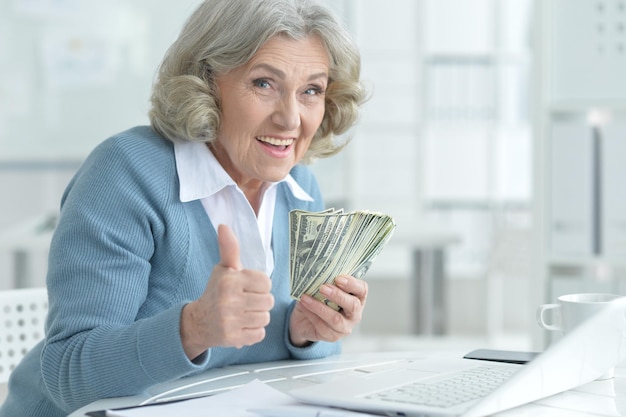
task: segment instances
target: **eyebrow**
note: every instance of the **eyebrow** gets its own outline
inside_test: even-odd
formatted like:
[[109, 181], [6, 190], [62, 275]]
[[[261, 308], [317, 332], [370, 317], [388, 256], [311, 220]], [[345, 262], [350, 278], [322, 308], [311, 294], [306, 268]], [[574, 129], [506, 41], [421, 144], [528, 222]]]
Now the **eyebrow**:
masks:
[[[276, 76], [281, 80], [286, 78], [286, 73], [281, 70], [271, 65], [265, 63], [261, 63], [254, 66], [252, 70], [260, 69], [264, 69], [272, 73]], [[329, 77], [328, 72], [321, 72], [315, 73], [310, 75], [308, 79], [310, 81], [320, 78], [324, 78], [328, 79]]]

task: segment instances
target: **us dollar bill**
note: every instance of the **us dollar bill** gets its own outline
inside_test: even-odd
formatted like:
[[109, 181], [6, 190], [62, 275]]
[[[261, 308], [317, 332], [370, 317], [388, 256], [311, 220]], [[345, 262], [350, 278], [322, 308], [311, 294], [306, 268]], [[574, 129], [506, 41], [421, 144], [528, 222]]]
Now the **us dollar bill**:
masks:
[[320, 212], [312, 212], [301, 210], [294, 210], [289, 213], [290, 245], [290, 285], [292, 298], [299, 300], [304, 293], [313, 296], [336, 310], [340, 307], [326, 299], [318, 291], [323, 284], [332, 284], [337, 276], [348, 274], [362, 280], [376, 258], [390, 239], [395, 229], [395, 223], [392, 217], [385, 214], [360, 210], [346, 213], [342, 210], [331, 209]]

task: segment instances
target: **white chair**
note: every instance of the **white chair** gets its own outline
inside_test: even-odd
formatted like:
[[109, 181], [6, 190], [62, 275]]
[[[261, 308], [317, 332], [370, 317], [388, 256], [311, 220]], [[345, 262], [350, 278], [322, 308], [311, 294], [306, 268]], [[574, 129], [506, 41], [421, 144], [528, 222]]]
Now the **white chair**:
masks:
[[44, 326], [48, 308], [47, 291], [45, 287], [5, 290], [0, 291], [0, 384], [8, 381], [10, 374], [28, 351], [44, 337]]

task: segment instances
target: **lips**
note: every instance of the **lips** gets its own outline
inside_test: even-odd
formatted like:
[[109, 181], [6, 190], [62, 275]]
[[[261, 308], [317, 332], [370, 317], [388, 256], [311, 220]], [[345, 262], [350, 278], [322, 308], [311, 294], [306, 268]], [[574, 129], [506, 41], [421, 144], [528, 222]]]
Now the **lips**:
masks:
[[282, 139], [266, 136], [260, 136], [256, 138], [256, 139], [264, 143], [281, 149], [282, 150], [286, 149], [288, 147], [293, 144], [295, 140], [292, 138], [286, 139]]

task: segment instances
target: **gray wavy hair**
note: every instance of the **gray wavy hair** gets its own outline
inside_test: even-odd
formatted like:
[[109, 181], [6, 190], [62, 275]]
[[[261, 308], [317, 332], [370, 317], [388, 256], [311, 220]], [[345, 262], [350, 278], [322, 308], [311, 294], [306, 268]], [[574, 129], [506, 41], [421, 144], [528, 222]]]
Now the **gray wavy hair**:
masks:
[[330, 11], [310, 0], [205, 0], [188, 19], [176, 41], [168, 49], [158, 71], [151, 98], [150, 121], [154, 129], [167, 138], [209, 142], [215, 140], [220, 124], [219, 98], [214, 78], [216, 74], [223, 74], [246, 63], [272, 36], [283, 35], [298, 40], [315, 35], [321, 39], [329, 55], [329, 82], [325, 97], [325, 115], [302, 162], [307, 163], [316, 159], [330, 156], [340, 151], [347, 142], [336, 143], [335, 137], [348, 131], [357, 121], [361, 104], [366, 100], [366, 91], [360, 79], [360, 55], [347, 32]]

